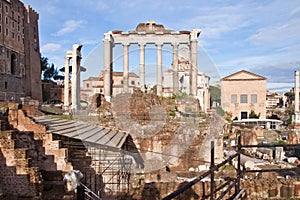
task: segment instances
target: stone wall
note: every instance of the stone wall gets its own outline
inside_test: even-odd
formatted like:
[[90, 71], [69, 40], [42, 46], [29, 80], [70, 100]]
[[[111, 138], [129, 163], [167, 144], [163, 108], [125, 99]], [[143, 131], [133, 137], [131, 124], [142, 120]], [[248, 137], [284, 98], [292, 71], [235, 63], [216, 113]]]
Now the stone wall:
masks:
[[246, 190], [246, 199], [299, 199], [300, 197], [300, 179], [298, 178], [292, 178], [288, 179], [281, 177], [283, 178], [278, 178], [276, 173], [262, 173], [256, 178], [243, 180], [241, 183], [241, 188]]

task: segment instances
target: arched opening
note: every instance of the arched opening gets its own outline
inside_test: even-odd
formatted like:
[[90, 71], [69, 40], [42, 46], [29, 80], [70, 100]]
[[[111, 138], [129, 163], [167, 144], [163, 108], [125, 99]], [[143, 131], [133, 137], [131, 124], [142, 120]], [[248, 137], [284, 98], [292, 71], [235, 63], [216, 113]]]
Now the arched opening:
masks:
[[15, 53], [11, 54], [11, 74], [16, 74], [17, 72], [17, 58], [15, 54], [13, 54]]

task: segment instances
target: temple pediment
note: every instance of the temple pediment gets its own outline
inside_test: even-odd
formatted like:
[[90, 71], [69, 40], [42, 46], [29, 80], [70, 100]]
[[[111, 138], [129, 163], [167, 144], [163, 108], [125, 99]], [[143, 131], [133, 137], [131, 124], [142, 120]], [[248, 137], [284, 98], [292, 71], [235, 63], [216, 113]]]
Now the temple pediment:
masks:
[[222, 77], [222, 81], [237, 81], [241, 80], [239, 81], [248, 80], [264, 80], [268, 79], [264, 77], [251, 72], [244, 70], [240, 70], [242, 71], [239, 71], [235, 73], [230, 75], [223, 78]]

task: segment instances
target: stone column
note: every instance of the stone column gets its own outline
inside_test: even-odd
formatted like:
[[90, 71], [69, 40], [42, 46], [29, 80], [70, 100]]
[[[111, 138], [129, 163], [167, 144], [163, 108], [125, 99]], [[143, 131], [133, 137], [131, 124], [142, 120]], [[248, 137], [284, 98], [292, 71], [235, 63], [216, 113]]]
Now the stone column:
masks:
[[70, 105], [69, 98], [69, 62], [70, 58], [66, 56], [64, 60], [65, 61], [64, 64], [65, 69], [64, 78], [64, 105], [65, 109], [68, 109], [69, 103]]
[[129, 79], [128, 75], [129, 67], [129, 44], [125, 43], [123, 43], [124, 54], [123, 67], [123, 91], [124, 93], [128, 93], [129, 91]]
[[79, 108], [80, 102], [80, 56], [81, 58], [80, 52], [82, 45], [76, 44], [73, 45], [72, 56], [72, 109], [76, 110]]
[[295, 113], [299, 113], [299, 71], [295, 71]]
[[174, 94], [178, 92], [179, 87], [178, 72], [178, 44], [176, 43], [174, 43], [172, 44], [173, 48], [173, 92]]
[[104, 34], [104, 41], [103, 39], [104, 45], [104, 94], [105, 98], [109, 103], [111, 98], [112, 92], [112, 43], [111, 32]]
[[81, 107], [80, 100], [80, 85], [81, 77], [80, 79], [81, 67], [81, 57], [80, 52], [77, 52], [76, 60], [77, 62], [76, 66], [77, 66], [77, 91], [76, 97], [77, 101], [77, 106], [78, 108]]
[[141, 71], [139, 73], [140, 79], [141, 88], [142, 92], [145, 92], [145, 44], [143, 43], [139, 43], [140, 49], [140, 65], [139, 63], [140, 68], [139, 70]]
[[190, 48], [191, 72], [190, 79], [191, 77], [191, 94], [195, 96], [197, 95], [197, 80], [198, 68], [197, 57], [198, 51], [197, 53], [198, 43], [198, 37], [200, 33], [200, 30], [192, 30], [190, 34]]
[[158, 43], [156, 43], [157, 49], [157, 94], [158, 96], [162, 96], [162, 44]]

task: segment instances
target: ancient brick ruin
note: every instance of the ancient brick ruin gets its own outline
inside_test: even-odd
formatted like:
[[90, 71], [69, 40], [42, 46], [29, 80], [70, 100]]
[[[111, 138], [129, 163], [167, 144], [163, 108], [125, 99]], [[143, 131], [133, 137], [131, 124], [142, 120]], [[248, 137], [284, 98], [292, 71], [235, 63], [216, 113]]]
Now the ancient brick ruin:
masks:
[[[220, 132], [223, 126], [217, 117], [206, 118], [197, 116], [198, 133], [192, 137], [192, 142], [185, 141], [190, 138], [189, 134], [176, 136], [176, 130], [195, 128], [189, 115], [184, 118], [184, 124], [190, 127], [180, 125], [181, 121], [172, 115], [167, 115], [164, 127], [152, 137], [136, 137], [140, 133], [133, 129], [131, 135], [116, 129], [100, 128], [78, 121], [52, 118], [31, 107], [12, 103], [6, 104], [2, 103], [0, 107], [1, 112], [0, 155], [0, 195], [5, 199], [76, 199], [76, 193], [66, 191], [63, 179], [64, 175], [71, 170], [80, 170], [84, 176], [81, 182], [103, 199], [111, 198], [130, 199], [161, 199], [208, 169], [210, 162], [207, 141], [214, 139], [213, 135]], [[299, 197], [299, 180], [295, 178], [287, 179], [283, 178], [273, 179], [275, 175], [271, 173], [262, 173], [257, 176], [253, 174], [249, 174], [247, 179], [241, 180], [241, 186], [246, 189], [247, 197], [266, 198], [284, 198]], [[132, 122], [145, 125], [151, 124], [149, 112], [154, 105], [162, 105], [168, 113], [172, 110], [172, 101], [177, 101], [179, 106], [181, 100], [168, 99], [164, 101], [155, 95], [136, 94], [129, 105]], [[205, 179], [179, 195], [178, 199], [186, 199], [209, 198], [210, 190], [210, 181]], [[216, 185], [219, 186], [237, 175], [234, 170], [227, 170], [228, 166], [216, 173]], [[255, 134], [250, 130], [245, 130], [243, 142], [256, 142], [255, 137], [260, 134], [260, 130], [255, 130]], [[109, 141], [103, 138], [101, 134], [90, 134], [105, 130], [110, 130], [103, 134], [116, 139]], [[189, 105], [194, 105], [191, 100], [191, 104], [186, 104], [177, 108], [180, 111], [193, 109]], [[121, 126], [126, 130], [126, 124], [120, 124], [116, 118], [114, 123], [107, 123], [111, 126]], [[223, 150], [216, 150], [216, 158], [223, 159]], [[237, 127], [232, 126], [225, 131], [240, 132]], [[223, 146], [222, 140], [216, 140], [216, 146], [219, 148]], [[189, 144], [188, 148], [181, 151], [183, 144]], [[174, 152], [181, 155], [174, 158]], [[115, 105], [124, 106], [124, 103]], [[103, 110], [108, 113], [108, 108]], [[164, 155], [158, 153], [163, 151]], [[230, 191], [229, 195], [235, 192]], [[216, 126], [220, 122], [220, 127]]]

